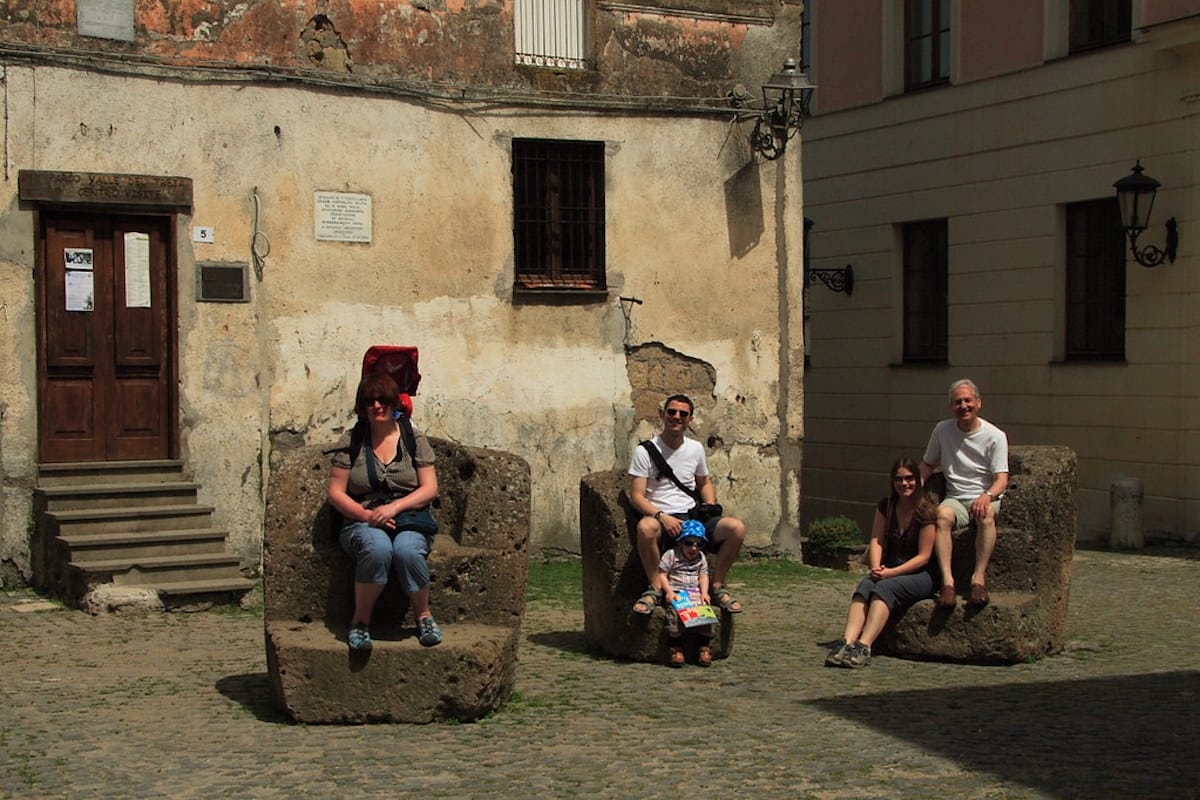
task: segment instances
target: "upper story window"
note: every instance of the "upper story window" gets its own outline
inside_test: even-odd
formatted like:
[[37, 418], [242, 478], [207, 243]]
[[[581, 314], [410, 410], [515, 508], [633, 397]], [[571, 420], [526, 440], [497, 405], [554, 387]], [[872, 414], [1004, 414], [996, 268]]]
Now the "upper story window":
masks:
[[1076, 53], [1123, 42], [1130, 42], [1132, 21], [1132, 0], [1070, 0], [1069, 49], [1071, 53]]
[[951, 41], [950, 32], [950, 0], [905, 0], [905, 88], [910, 91], [949, 82]]
[[904, 224], [902, 230], [903, 264], [903, 361], [907, 363], [930, 362], [946, 362], [948, 355], [948, 236], [946, 218]]
[[605, 214], [604, 143], [531, 139], [514, 139], [512, 144], [514, 208], [515, 282], [519, 289], [605, 289]]
[[586, 36], [587, 0], [514, 0], [515, 56], [517, 64], [563, 69], [586, 69], [587, 47]]
[[801, 14], [801, 33], [800, 70], [809, 76], [813, 77], [813, 8], [816, 0], [805, 0]]
[[1065, 356], [1069, 359], [1123, 359], [1125, 354], [1125, 245], [1118, 203], [1115, 198], [1100, 199], [1066, 205], [1066, 327]]

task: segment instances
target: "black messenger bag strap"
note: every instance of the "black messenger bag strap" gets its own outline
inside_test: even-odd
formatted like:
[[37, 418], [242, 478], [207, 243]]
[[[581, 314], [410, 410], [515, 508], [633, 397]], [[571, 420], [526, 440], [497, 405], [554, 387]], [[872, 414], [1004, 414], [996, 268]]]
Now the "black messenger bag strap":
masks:
[[702, 502], [697, 493], [684, 485], [677, 477], [658, 448], [649, 440], [643, 440], [638, 444], [645, 448], [662, 476], [668, 477], [686, 494], [698, 503]]

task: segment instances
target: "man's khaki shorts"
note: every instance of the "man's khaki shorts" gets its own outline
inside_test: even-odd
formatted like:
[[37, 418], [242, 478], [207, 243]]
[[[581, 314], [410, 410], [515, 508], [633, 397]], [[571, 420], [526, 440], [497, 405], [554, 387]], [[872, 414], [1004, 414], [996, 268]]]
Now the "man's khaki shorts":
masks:
[[[955, 527], [956, 529], [965, 527], [972, 522], [968, 505], [964, 505], [963, 501], [953, 498], [947, 498], [940, 503], [941, 506], [949, 508], [953, 510], [955, 515]], [[992, 501], [992, 506], [995, 514], [999, 514], [1001, 500], [997, 499]]]

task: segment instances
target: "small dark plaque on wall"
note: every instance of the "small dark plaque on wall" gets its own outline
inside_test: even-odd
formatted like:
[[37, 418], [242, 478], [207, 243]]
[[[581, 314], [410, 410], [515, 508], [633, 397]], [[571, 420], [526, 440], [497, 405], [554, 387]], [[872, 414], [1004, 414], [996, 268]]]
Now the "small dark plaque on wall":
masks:
[[210, 302], [244, 303], [249, 301], [248, 263], [243, 262], [197, 262], [197, 301]]

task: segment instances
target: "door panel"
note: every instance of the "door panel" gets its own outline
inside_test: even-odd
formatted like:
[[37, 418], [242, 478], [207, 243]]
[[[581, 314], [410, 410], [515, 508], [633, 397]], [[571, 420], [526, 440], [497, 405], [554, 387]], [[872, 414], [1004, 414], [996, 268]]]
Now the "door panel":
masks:
[[[40, 457], [43, 461], [152, 459], [170, 457], [174, 448], [173, 347], [168, 264], [169, 218], [149, 216], [116, 216], [101, 214], [47, 213], [42, 217], [39, 306], [40, 397], [39, 432]], [[70, 247], [91, 251], [92, 299], [90, 311], [77, 295], [70, 308], [67, 297], [69, 269], [86, 282], [86, 270], [78, 263], [68, 264], [65, 254]]]

